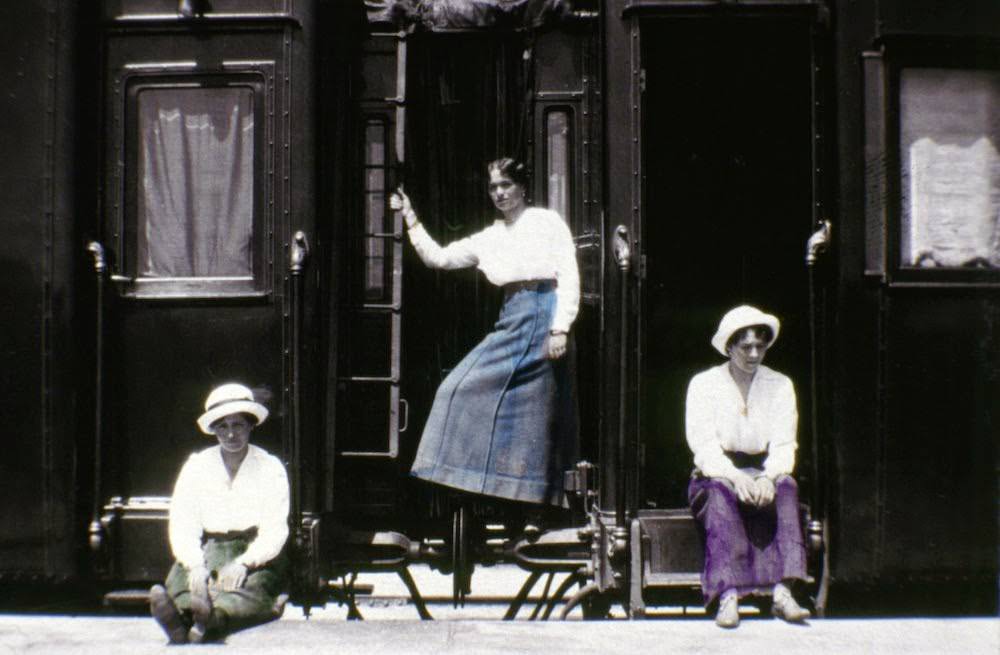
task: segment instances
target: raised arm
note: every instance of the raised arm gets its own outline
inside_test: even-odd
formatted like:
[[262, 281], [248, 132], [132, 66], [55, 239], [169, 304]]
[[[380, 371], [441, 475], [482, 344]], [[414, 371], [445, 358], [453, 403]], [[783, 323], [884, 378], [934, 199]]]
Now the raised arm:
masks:
[[426, 231], [418, 219], [406, 194], [400, 188], [390, 196], [390, 206], [393, 210], [402, 212], [407, 227], [410, 240], [422, 261], [429, 267], [434, 268], [451, 270], [476, 266], [479, 260], [474, 250], [472, 238], [466, 238], [451, 243], [444, 247], [440, 246]]

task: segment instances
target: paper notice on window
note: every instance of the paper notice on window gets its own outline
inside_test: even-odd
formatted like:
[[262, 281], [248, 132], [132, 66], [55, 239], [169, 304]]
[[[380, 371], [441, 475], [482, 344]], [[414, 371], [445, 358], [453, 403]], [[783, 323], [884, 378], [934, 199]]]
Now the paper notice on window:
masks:
[[902, 265], [921, 267], [1000, 268], [1000, 107], [1000, 74], [993, 71], [971, 71], [936, 69], [906, 69], [903, 74], [901, 89], [901, 129]]

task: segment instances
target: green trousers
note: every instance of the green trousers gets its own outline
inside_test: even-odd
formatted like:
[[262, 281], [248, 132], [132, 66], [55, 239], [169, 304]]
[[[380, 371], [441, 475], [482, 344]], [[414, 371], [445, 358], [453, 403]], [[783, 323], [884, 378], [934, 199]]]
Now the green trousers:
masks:
[[[286, 557], [283, 553], [263, 567], [249, 571], [243, 587], [234, 591], [222, 591], [212, 583], [221, 569], [245, 551], [249, 543], [247, 537], [229, 538], [208, 538], [203, 546], [205, 563], [211, 574], [209, 590], [213, 605], [212, 619], [208, 627], [210, 638], [218, 639], [230, 632], [267, 622], [278, 618], [274, 610], [275, 599], [284, 589], [288, 565]], [[166, 590], [189, 625], [192, 620], [189, 584], [189, 570], [178, 562], [174, 562], [165, 582]]]

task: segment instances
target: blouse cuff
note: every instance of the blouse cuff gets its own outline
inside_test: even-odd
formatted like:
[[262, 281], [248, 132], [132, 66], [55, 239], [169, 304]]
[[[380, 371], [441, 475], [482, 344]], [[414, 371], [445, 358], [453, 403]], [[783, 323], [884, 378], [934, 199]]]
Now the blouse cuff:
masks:
[[553, 321], [550, 328], [550, 332], [559, 332], [568, 333], [570, 328], [570, 321], [562, 317], [556, 317]]

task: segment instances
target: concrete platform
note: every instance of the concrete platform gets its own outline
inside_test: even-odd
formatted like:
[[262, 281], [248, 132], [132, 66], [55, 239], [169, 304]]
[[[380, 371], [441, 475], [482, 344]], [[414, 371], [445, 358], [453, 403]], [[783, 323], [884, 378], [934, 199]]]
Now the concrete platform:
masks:
[[419, 655], [463, 654], [562, 653], [605, 655], [617, 653], [740, 653], [865, 654], [897, 653], [909, 655], [996, 655], [1000, 650], [1000, 621], [993, 619], [818, 620], [806, 627], [789, 625], [767, 619], [745, 620], [737, 630], [723, 631], [708, 620], [674, 620], [577, 622], [511, 622], [464, 620], [423, 622], [411, 620], [352, 621], [334, 620], [283, 620], [231, 635], [226, 644], [178, 647], [166, 645], [163, 634], [152, 619], [1, 615], [0, 620], [0, 655], [23, 653], [129, 655], [152, 653], [204, 652], [310, 654], [325, 653], [374, 655], [382, 653], [411, 653]]
[[[197, 652], [378, 655], [382, 653], [510, 655], [520, 653], [604, 655], [635, 652], [644, 655], [656, 653], [687, 654], [717, 653], [836, 655], [897, 653], [905, 655], [997, 655], [1000, 651], [1000, 618], [814, 619], [809, 626], [793, 626], [744, 611], [742, 625], [734, 631], [720, 630], [700, 608], [657, 608], [650, 620], [626, 621], [618, 607], [607, 621], [583, 621], [578, 609], [565, 621], [527, 621], [535, 604], [526, 602], [515, 622], [500, 621], [508, 606], [502, 599], [512, 597], [528, 574], [514, 567], [500, 566], [477, 569], [467, 606], [454, 609], [450, 602], [451, 578], [423, 567], [413, 567], [414, 577], [436, 621], [419, 621], [402, 582], [393, 574], [361, 574], [356, 583], [370, 586], [372, 593], [357, 600], [365, 621], [347, 621], [345, 607], [332, 604], [313, 610], [307, 619], [300, 607], [289, 607], [282, 620], [231, 635], [225, 644], [182, 647], [167, 646], [164, 635], [152, 619], [142, 616], [79, 616], [52, 614], [0, 614], [0, 655], [28, 653], [126, 655]], [[551, 585], [554, 589], [562, 579], [558, 576]], [[541, 593], [541, 581], [532, 596]]]

